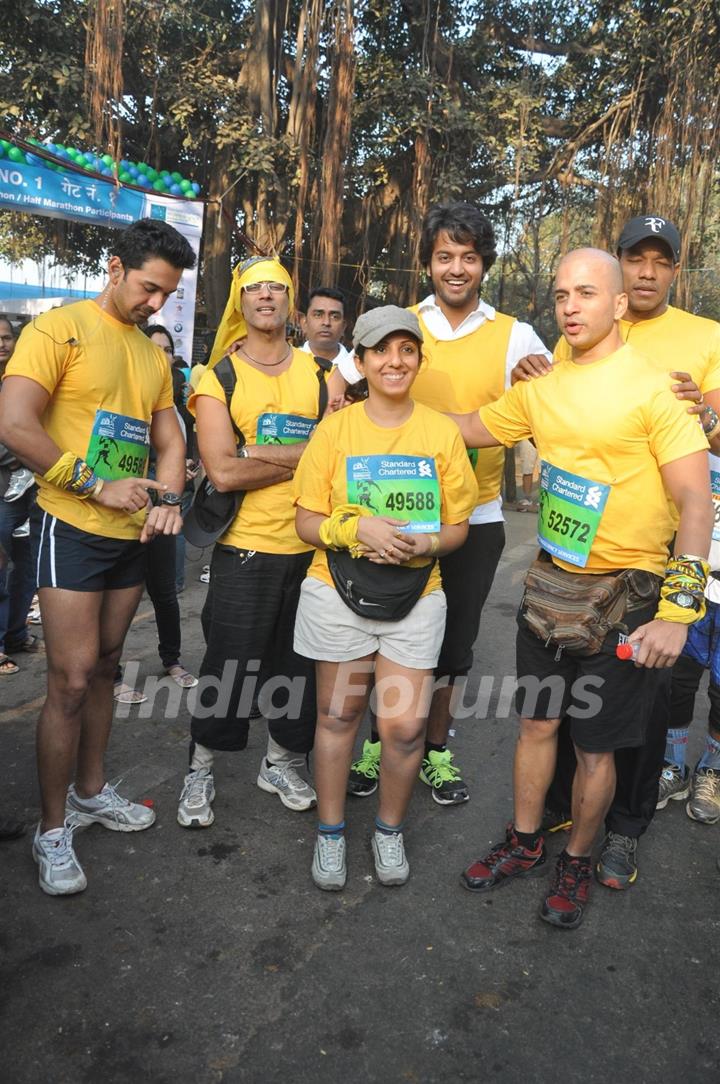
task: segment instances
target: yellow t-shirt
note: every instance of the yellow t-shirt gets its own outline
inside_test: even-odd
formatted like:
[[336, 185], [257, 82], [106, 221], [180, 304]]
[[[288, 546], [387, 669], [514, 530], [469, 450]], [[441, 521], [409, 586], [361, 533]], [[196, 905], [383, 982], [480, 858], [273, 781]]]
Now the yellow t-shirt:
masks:
[[[63, 452], [68, 451], [86, 460], [99, 476], [108, 480], [146, 476], [152, 414], [173, 407], [172, 379], [166, 355], [135, 326], [122, 323], [104, 312], [95, 301], [88, 300], [61, 307], [42, 315], [23, 329], [5, 374], [31, 378], [51, 395], [41, 421], [44, 429]], [[138, 538], [145, 518], [145, 511], [131, 515], [74, 496], [36, 476], [39, 487], [38, 503], [46, 512], [86, 532], [111, 538]]]
[[[485, 320], [475, 331], [458, 339], [441, 340], [432, 335], [424, 322], [418, 306], [411, 308], [418, 316], [424, 337], [423, 354], [427, 360], [420, 370], [412, 388], [413, 399], [443, 413], [467, 413], [498, 399], [505, 391], [507, 349], [515, 319], [498, 312], [493, 320]], [[502, 448], [478, 449], [475, 473], [478, 484], [478, 503], [483, 504], [499, 498], [504, 468], [504, 452]]]
[[605, 358], [582, 366], [569, 360], [541, 379], [518, 383], [497, 402], [479, 410], [480, 418], [495, 438], [509, 447], [532, 435], [541, 459], [561, 473], [560, 485], [567, 491], [589, 482], [598, 498], [610, 487], [585, 568], [553, 556], [557, 565], [575, 572], [602, 572], [632, 567], [663, 575], [674, 526], [659, 467], [708, 447], [698, 421], [687, 415], [685, 405], [675, 398], [657, 364], [627, 345]]
[[[416, 402], [411, 416], [402, 426], [387, 428], [378, 426], [368, 418], [364, 402], [349, 406], [322, 421], [302, 457], [294, 477], [294, 502], [309, 511], [329, 516], [335, 507], [346, 503], [365, 504], [376, 514], [393, 516], [400, 519], [414, 516], [425, 528], [438, 530], [440, 524], [457, 524], [467, 519], [477, 503], [477, 486], [466, 450], [457, 426], [442, 414]], [[317, 550], [308, 575], [334, 586], [324, 550]], [[423, 593], [426, 594], [442, 586], [437, 562]]]
[[[243, 432], [247, 444], [274, 443], [289, 443], [308, 438], [316, 424], [319, 407], [319, 384], [316, 365], [311, 355], [295, 347], [289, 368], [277, 377], [257, 370], [236, 353], [231, 357], [238, 378], [231, 402], [231, 413], [237, 427]], [[299, 539], [295, 531], [295, 517], [292, 499], [292, 481], [288, 481], [246, 492], [237, 516], [219, 541], [238, 548], [276, 554], [293, 554], [305, 552], [312, 548]], [[203, 374], [196, 392], [189, 397], [188, 408], [194, 415], [197, 396], [207, 395], [225, 403], [225, 394], [213, 370]]]
[[[657, 317], [632, 323], [626, 320], [619, 321], [622, 340], [644, 354], [664, 373], [670, 386], [669, 372], [674, 371], [688, 371], [702, 392], [706, 393], [720, 388], [720, 323], [669, 306], [664, 313]], [[566, 339], [561, 337], [555, 347], [554, 356], [555, 361], [571, 359], [571, 348]]]
[[191, 368], [189, 383], [192, 390], [196, 392], [201, 379], [207, 370], [207, 365], [199, 363], [195, 365]]

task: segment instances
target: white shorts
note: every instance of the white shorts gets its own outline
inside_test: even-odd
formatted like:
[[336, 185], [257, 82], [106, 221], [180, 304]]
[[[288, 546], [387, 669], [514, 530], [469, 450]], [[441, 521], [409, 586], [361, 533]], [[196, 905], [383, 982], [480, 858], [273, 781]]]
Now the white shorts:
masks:
[[319, 661], [345, 662], [379, 653], [393, 662], [412, 669], [433, 670], [437, 663], [445, 631], [446, 603], [444, 591], [438, 589], [421, 598], [406, 617], [398, 621], [376, 621], [359, 615], [346, 606], [334, 588], [312, 577], [307, 577], [302, 584], [294, 631], [294, 649], [299, 655]]
[[523, 440], [517, 446], [519, 454], [520, 467], [522, 475], [533, 474], [538, 460], [538, 455], [536, 449], [529, 440]]

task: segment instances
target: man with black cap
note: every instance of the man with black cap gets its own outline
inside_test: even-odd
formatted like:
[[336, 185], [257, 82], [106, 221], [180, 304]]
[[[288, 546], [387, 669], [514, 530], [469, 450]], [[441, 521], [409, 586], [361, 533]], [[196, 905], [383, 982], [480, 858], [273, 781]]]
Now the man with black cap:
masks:
[[[688, 412], [700, 412], [712, 451], [720, 450], [720, 323], [688, 313], [669, 304], [669, 295], [680, 270], [681, 238], [676, 225], [656, 213], [631, 218], [623, 228], [616, 246], [629, 306], [619, 326], [623, 340], [655, 361], [671, 380], [677, 397], [693, 403]], [[617, 788], [605, 822], [607, 832], [596, 871], [599, 882], [616, 889], [629, 889], [637, 877], [636, 849], [639, 837], [647, 830], [659, 801], [662, 809], [669, 799], [684, 799], [691, 788], [677, 750], [687, 742], [687, 729], [667, 731], [674, 724], [672, 704], [660, 694], [651, 717], [645, 746], [616, 752]], [[552, 831], [568, 825], [569, 793], [576, 760], [564, 724], [560, 736], [558, 766], [547, 800], [546, 829]], [[551, 369], [535, 358], [527, 360], [513, 372], [513, 379], [525, 379]], [[569, 360], [570, 352], [563, 337], [555, 347], [554, 362]], [[702, 761], [692, 782], [715, 778], [712, 765], [708, 776]]]

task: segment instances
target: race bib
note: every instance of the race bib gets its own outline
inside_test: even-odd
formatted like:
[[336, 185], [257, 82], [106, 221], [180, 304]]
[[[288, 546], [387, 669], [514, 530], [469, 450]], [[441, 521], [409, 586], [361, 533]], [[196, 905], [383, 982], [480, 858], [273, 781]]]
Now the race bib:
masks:
[[308, 440], [316, 427], [316, 420], [290, 414], [266, 413], [258, 417], [256, 441], [257, 444], [274, 444], [284, 445], [296, 443]]
[[710, 474], [711, 480], [711, 486], [714, 514], [714, 523], [712, 537], [713, 541], [720, 541], [720, 471], [711, 470]]
[[114, 480], [130, 477], [141, 477], [145, 476], [150, 444], [150, 428], [148, 422], [103, 410], [97, 410], [87, 451], [86, 460], [100, 478], [107, 480]]
[[586, 566], [590, 552], [607, 500], [611, 487], [559, 469], [546, 462], [541, 462], [538, 525], [538, 541], [541, 547], [551, 554], [566, 562], [582, 567]]
[[440, 529], [440, 490], [434, 458], [429, 457], [405, 456], [387, 454], [347, 458], [347, 488], [348, 502], [366, 507], [374, 514], [388, 516], [409, 521], [406, 531], [414, 533], [437, 533]]

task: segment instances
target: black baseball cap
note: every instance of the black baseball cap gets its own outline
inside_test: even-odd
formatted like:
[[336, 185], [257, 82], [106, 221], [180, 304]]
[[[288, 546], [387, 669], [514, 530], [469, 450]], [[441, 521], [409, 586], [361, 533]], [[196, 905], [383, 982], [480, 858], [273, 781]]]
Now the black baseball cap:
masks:
[[662, 240], [669, 248], [676, 264], [680, 259], [681, 240], [679, 232], [675, 225], [668, 220], [658, 215], [645, 215], [632, 218], [624, 226], [618, 241], [618, 253], [634, 246], [647, 239]]

